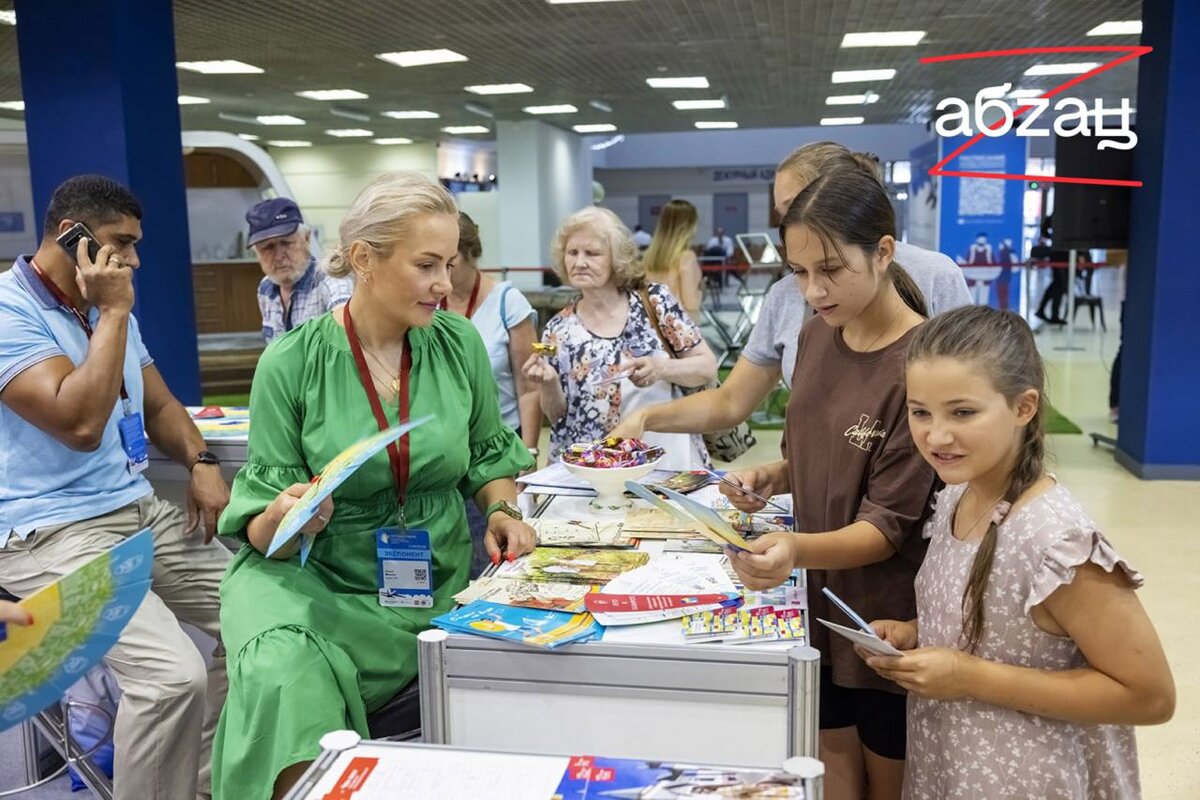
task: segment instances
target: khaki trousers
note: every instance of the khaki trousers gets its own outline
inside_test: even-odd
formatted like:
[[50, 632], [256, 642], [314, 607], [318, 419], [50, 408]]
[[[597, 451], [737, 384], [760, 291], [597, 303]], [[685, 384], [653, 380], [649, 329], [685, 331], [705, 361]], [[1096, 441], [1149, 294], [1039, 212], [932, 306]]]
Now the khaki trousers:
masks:
[[123, 692], [115, 721], [114, 800], [181, 800], [211, 793], [211, 743], [227, 687], [224, 649], [218, 644], [206, 675], [206, 662], [177, 620], [189, 622], [220, 642], [218, 589], [232, 554], [215, 539], [205, 546], [201, 532], [185, 536], [186, 517], [181, 509], [150, 495], [117, 511], [83, 521], [37, 529], [22, 542], [14, 533], [0, 553], [0, 585], [17, 596], [28, 596], [146, 527], [153, 529], [155, 551], [151, 589], [104, 660]]

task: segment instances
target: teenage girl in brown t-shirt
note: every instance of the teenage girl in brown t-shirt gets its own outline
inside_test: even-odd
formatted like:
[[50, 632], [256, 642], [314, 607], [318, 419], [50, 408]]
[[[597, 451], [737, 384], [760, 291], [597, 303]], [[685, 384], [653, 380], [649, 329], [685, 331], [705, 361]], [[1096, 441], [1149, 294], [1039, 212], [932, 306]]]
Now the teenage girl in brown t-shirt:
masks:
[[[810, 611], [813, 617], [848, 622], [828, 605], [820, 590], [827, 585], [868, 618], [909, 618], [881, 614], [885, 608], [901, 614], [915, 611], [913, 581], [926, 549], [919, 533], [934, 489], [935, 474], [915, 448], [908, 430], [904, 377], [904, 352], [911, 332], [925, 321], [925, 303], [910, 277], [892, 260], [895, 248], [895, 216], [883, 186], [861, 170], [843, 168], [824, 174], [797, 196], [782, 220], [781, 235], [788, 261], [810, 305], [825, 324], [808, 323], [802, 329], [785, 429], [787, 460], [731, 474], [743, 487], [762, 495], [792, 492], [798, 534], [770, 533], [754, 541], [750, 552], [731, 555], [731, 562], [748, 589], [777, 586], [797, 567], [808, 568]], [[865, 783], [868, 798], [900, 797], [905, 753], [905, 696], [898, 686], [871, 673], [844, 640], [829, 637], [823, 628], [810, 632], [813, 643], [822, 651], [820, 758], [825, 762], [827, 794], [832, 798], [860, 798]], [[752, 511], [760, 504], [748, 495], [722, 486], [737, 507]]]

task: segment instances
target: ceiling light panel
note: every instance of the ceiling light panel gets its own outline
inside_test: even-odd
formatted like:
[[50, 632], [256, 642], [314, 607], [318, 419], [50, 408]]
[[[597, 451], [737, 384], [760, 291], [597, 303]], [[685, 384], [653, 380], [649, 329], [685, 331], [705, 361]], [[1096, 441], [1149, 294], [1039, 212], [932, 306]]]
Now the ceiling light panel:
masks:
[[0, 109], [16, 111], [24, 111], [25, 107], [24, 101], [17, 100], [19, 101], [6, 101], [0, 102]]
[[438, 113], [426, 110], [395, 110], [381, 112], [381, 116], [397, 119], [409, 120], [414, 119], [436, 119], [440, 116]]
[[1023, 74], [1027, 76], [1050, 76], [1080, 74], [1087, 72], [1099, 66], [1098, 62], [1083, 62], [1081, 63], [1049, 64], [1037, 64], [1027, 69]]
[[370, 96], [354, 89], [326, 89], [324, 90], [311, 90], [299, 91], [294, 94], [300, 97], [320, 101], [354, 100], [361, 99], [366, 99]]
[[447, 49], [433, 49], [431, 50], [404, 51], [375, 54], [377, 58], [401, 67], [410, 67], [449, 63], [465, 62], [469, 60], [466, 55]]
[[613, 132], [617, 130], [617, 126], [610, 123], [599, 123], [597, 124], [581, 124], [573, 126], [573, 130], [578, 133], [585, 134], [591, 134]]
[[258, 123], [264, 125], [303, 125], [307, 122], [300, 118], [290, 115], [260, 115], [255, 118]]
[[727, 105], [725, 99], [714, 99], [712, 100], [679, 100], [673, 101], [672, 105], [678, 110], [701, 110], [724, 109]]
[[269, 146], [278, 147], [308, 147], [312, 146], [312, 143], [308, 141], [294, 140], [270, 140], [265, 143]]
[[441, 129], [442, 131], [452, 135], [481, 134], [488, 133], [489, 129], [485, 126], [469, 125], [463, 126], [448, 126]]
[[0, 10], [0, 23], [15, 26], [16, 24], [16, 13], [12, 10]]
[[369, 130], [358, 128], [350, 128], [348, 129], [329, 129], [324, 132], [329, 135], [340, 138], [353, 138], [370, 137], [374, 136], [374, 132]]
[[863, 94], [828, 96], [825, 101], [826, 105], [854, 105], [869, 104], [877, 102], [879, 98], [878, 94], [872, 92], [868, 92]]
[[891, 80], [896, 77], [896, 69], [866, 69], [864, 70], [856, 70], [834, 71], [831, 77], [831, 82], [836, 84], [860, 82]]
[[841, 43], [841, 48], [914, 46], [920, 43], [925, 35], [925, 31], [893, 31], [889, 32], [873, 32], [851, 33], [845, 34]]
[[685, 89], [690, 88], [701, 89], [705, 89], [709, 88], [709, 82], [707, 78], [703, 76], [693, 76], [691, 77], [647, 78], [646, 81], [651, 88], [662, 89]]
[[1143, 29], [1141, 20], [1129, 20], [1127, 21], [1107, 21], [1089, 30], [1086, 35], [1091, 36], [1136, 35], [1140, 35]]
[[176, 68], [204, 74], [260, 74], [264, 72], [262, 68], [243, 62], [235, 60], [211, 60], [209, 61], [194, 61], [176, 62]]
[[464, 86], [464, 90], [475, 94], [484, 95], [499, 95], [508, 94], [529, 93], [535, 90], [531, 87], [522, 83], [508, 83], [504, 84], [492, 84]]
[[820, 125], [825, 126], [854, 125], [864, 124], [865, 118], [861, 116], [853, 116], [851, 117], [829, 117], [820, 119]]
[[179, 95], [177, 101], [179, 105], [192, 105], [207, 104], [211, 102], [209, 98], [186, 95]]
[[705, 130], [734, 129], [738, 128], [738, 123], [734, 121], [698, 121], [694, 123], [696, 129]]
[[577, 113], [579, 109], [575, 106], [570, 104], [560, 104], [556, 105], [528, 106], [523, 108], [524, 112], [534, 115], [565, 114]]
[[261, 138], [259, 136], [252, 134], [244, 133], [240, 133], [236, 135], [242, 139], [248, 141], [257, 141]]
[[383, 138], [376, 138], [372, 140], [374, 144], [381, 145], [403, 145], [412, 144], [413, 140], [405, 137], [385, 137]]

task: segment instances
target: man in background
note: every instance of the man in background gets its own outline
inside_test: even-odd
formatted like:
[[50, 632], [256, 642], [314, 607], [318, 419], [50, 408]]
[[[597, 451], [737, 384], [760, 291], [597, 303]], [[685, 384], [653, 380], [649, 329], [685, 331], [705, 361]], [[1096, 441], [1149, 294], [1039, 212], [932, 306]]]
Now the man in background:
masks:
[[257, 294], [262, 318], [262, 334], [268, 344], [276, 337], [348, 301], [353, 288], [353, 280], [349, 278], [332, 278], [319, 269], [310, 252], [310, 233], [295, 202], [288, 198], [274, 198], [255, 205], [246, 214], [249, 230], [247, 243], [254, 251], [265, 276], [259, 285]]
[[723, 255], [725, 259], [730, 259], [733, 255], [735, 246], [732, 238], [726, 234], [723, 228], [717, 227], [705, 246], [704, 255]]

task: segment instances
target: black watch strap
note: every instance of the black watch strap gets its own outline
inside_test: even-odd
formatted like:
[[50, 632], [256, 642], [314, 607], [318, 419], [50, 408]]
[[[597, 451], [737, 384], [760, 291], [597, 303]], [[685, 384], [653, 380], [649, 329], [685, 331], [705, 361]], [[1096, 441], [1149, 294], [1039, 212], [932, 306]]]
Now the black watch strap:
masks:
[[217, 455], [211, 451], [207, 450], [202, 450], [197, 455], [192, 466], [199, 464], [203, 464], [220, 465], [221, 461]]

